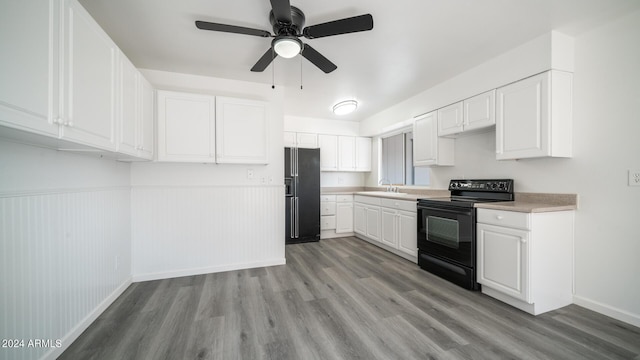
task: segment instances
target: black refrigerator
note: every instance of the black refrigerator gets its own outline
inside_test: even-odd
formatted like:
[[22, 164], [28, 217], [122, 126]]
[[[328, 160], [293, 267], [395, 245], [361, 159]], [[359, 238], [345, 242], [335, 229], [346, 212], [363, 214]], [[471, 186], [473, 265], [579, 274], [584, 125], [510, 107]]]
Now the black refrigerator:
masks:
[[285, 172], [284, 177], [285, 181], [286, 225], [285, 243], [288, 244], [315, 241], [319, 241], [320, 237], [320, 149], [291, 148], [285, 147]]

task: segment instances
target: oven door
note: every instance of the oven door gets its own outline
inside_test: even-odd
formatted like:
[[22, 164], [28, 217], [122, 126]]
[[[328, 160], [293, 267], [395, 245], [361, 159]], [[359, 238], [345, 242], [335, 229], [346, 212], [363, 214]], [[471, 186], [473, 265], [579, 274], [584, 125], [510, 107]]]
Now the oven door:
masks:
[[418, 204], [418, 247], [419, 251], [432, 256], [471, 268], [475, 268], [475, 209], [444, 205], [422, 205]]

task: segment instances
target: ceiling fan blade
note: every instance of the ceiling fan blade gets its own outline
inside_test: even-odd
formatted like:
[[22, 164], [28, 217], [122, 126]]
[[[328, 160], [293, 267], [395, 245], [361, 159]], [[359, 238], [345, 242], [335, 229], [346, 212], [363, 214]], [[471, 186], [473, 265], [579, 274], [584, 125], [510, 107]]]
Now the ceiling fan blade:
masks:
[[215, 23], [200, 21], [196, 21], [195, 24], [198, 29], [240, 34], [257, 36], [264, 37], [271, 37], [271, 33], [267, 31], [231, 25]]
[[337, 66], [330, 61], [310, 46], [305, 43], [301, 55], [319, 68], [325, 73], [329, 73], [337, 69]]
[[251, 69], [252, 72], [261, 72], [265, 70], [267, 66], [271, 63], [276, 55], [275, 54], [271, 47], [263, 54], [263, 55], [258, 61]]
[[292, 24], [291, 10], [290, 1], [288, 0], [271, 0], [272, 10], [275, 18], [278, 22], [283, 23]]
[[309, 39], [319, 38], [323, 37], [343, 34], [371, 30], [373, 27], [373, 17], [369, 14], [363, 15], [337, 20], [307, 27], [303, 31], [303, 36]]

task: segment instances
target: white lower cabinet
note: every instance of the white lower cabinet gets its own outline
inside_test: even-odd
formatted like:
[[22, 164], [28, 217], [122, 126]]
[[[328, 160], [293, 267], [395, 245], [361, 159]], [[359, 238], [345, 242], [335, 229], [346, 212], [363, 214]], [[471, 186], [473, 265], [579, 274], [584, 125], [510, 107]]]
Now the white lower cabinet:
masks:
[[416, 202], [356, 195], [354, 206], [354, 232], [370, 242], [379, 243], [386, 249], [415, 262], [417, 258], [417, 219]]
[[477, 240], [477, 259], [478, 271], [477, 280], [482, 286], [482, 292], [527, 312], [536, 315], [568, 305], [572, 303], [573, 268], [572, 264], [574, 212], [570, 211], [535, 213], [512, 212], [489, 209], [478, 209]]
[[321, 239], [339, 237], [352, 235], [354, 231], [354, 212], [353, 195], [321, 195]]
[[336, 233], [342, 234], [345, 233], [351, 233], [354, 231], [354, 227], [353, 223], [354, 215], [353, 213], [354, 209], [353, 201], [351, 199], [350, 201], [342, 202], [338, 201], [336, 204]]

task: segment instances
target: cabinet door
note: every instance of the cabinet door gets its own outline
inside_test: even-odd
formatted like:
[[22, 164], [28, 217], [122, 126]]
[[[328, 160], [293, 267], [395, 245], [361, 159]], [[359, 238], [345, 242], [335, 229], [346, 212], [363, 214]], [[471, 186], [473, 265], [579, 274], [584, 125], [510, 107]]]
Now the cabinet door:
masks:
[[354, 226], [353, 222], [354, 218], [354, 206], [352, 202], [338, 202], [336, 205], [336, 233], [350, 233], [354, 231]]
[[119, 129], [117, 138], [118, 148], [118, 152], [131, 155], [137, 155], [137, 150], [138, 142], [136, 133], [139, 111], [138, 107], [140, 99], [138, 95], [138, 71], [123, 53], [119, 52], [119, 74], [118, 78], [119, 88], [119, 114], [118, 119]]
[[484, 286], [494, 289], [510, 296], [530, 303], [529, 290], [529, 232], [515, 229], [484, 224], [477, 224], [477, 246], [478, 282]]
[[463, 105], [462, 101], [457, 103], [453, 104], [437, 110], [438, 128], [438, 136], [443, 136], [463, 132]]
[[311, 133], [296, 133], [296, 143], [299, 148], [318, 148], [318, 145], [317, 134]]
[[432, 112], [415, 118], [413, 128], [413, 150], [414, 166], [436, 165], [437, 161], [437, 112]]
[[495, 124], [495, 95], [496, 91], [494, 90], [478, 95], [464, 101], [464, 131], [489, 127]]
[[381, 208], [381, 236], [380, 238], [381, 242], [393, 248], [397, 248], [397, 231], [396, 227], [397, 223], [397, 212], [394, 210], [385, 208]]
[[157, 91], [158, 133], [158, 161], [195, 162], [210, 163], [215, 162], [215, 126], [214, 122], [215, 116], [215, 98], [212, 96], [164, 91]]
[[512, 159], [549, 156], [549, 73], [544, 73], [517, 82], [498, 89], [497, 94], [496, 121], [496, 145], [497, 159]]
[[371, 207], [367, 206], [366, 209], [366, 236], [373, 240], [380, 241], [380, 207]]
[[349, 136], [338, 136], [338, 171], [355, 171], [355, 137]]
[[116, 113], [117, 55], [118, 49], [108, 36], [76, 0], [65, 0], [64, 25], [64, 100], [61, 136], [66, 139], [79, 143], [107, 150], [116, 151], [115, 130]]
[[412, 256], [417, 256], [417, 217], [416, 213], [402, 211], [398, 211], [398, 249]]
[[269, 132], [267, 106], [266, 102], [222, 97], [216, 97], [216, 116], [215, 120], [216, 140], [216, 163], [244, 164], [268, 164], [268, 140]]
[[20, 129], [56, 137], [58, 136], [58, 125], [53, 123], [49, 108], [50, 104], [57, 112], [57, 77], [59, 60], [58, 43], [59, 39], [58, 35], [59, 7], [55, 1], [22, 0], [18, 1], [0, 1], [0, 53], [2, 58], [0, 62], [0, 124]]
[[137, 135], [137, 144], [138, 156], [148, 159], [152, 159], [154, 151], [154, 90], [151, 84], [140, 74], [138, 75], [139, 82], [139, 108]]
[[284, 147], [296, 147], [297, 145], [296, 138], [296, 134], [297, 133], [293, 132], [284, 131], [283, 133], [283, 137]]
[[321, 171], [338, 171], [338, 137], [335, 135], [327, 135], [319, 134], [318, 137], [318, 144], [320, 148], [320, 165]]
[[371, 163], [372, 139], [367, 137], [356, 137], [355, 140], [356, 145], [355, 158], [355, 171], [371, 171]]
[[358, 203], [354, 203], [354, 211], [353, 209], [354, 217], [354, 232], [366, 236], [366, 230], [367, 226], [366, 219], [366, 207], [362, 204]]

